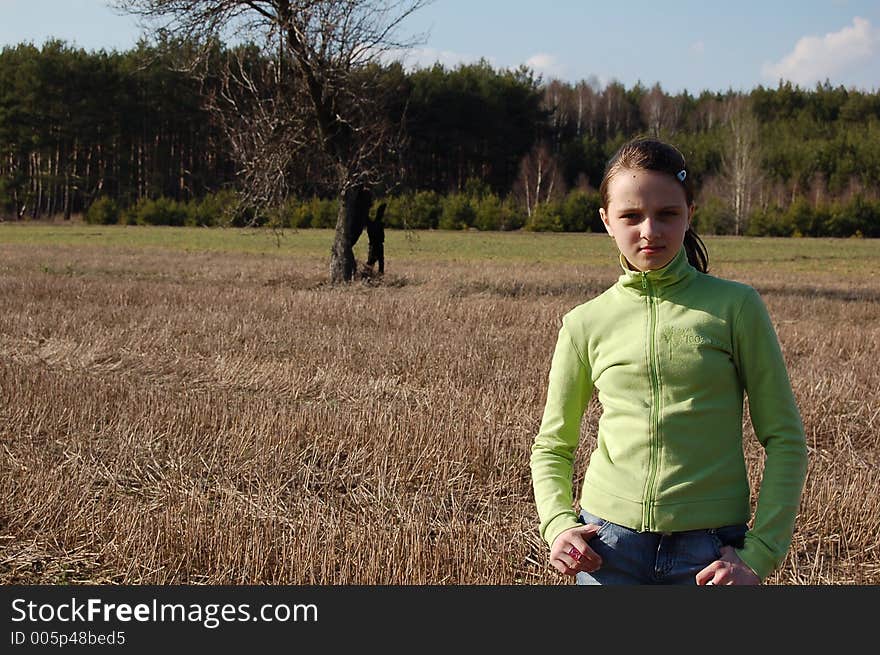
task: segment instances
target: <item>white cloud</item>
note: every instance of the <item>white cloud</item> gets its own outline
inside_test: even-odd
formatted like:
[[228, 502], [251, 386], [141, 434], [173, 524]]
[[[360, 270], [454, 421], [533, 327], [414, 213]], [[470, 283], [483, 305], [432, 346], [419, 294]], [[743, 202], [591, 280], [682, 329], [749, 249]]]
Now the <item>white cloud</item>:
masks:
[[537, 53], [526, 60], [525, 65], [546, 78], [564, 78], [564, 67], [558, 61], [554, 55], [546, 53]]
[[875, 59], [880, 58], [880, 30], [874, 28], [868, 20], [860, 17], [854, 17], [852, 25], [823, 36], [806, 36], [801, 38], [790, 53], [776, 63], [765, 63], [762, 69], [763, 76], [769, 81], [776, 81], [781, 78], [803, 86], [810, 86], [827, 78], [833, 83], [842, 83], [839, 78]]

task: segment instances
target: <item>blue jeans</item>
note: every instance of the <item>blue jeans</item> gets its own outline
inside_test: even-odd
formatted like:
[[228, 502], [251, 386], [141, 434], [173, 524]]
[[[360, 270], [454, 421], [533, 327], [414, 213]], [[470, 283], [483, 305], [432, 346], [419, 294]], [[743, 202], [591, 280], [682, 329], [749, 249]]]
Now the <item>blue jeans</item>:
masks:
[[581, 510], [579, 519], [582, 523], [600, 525], [600, 530], [587, 544], [602, 558], [602, 567], [591, 573], [581, 572], [576, 575], [577, 585], [657, 584], [695, 585], [695, 575], [712, 562], [720, 558], [720, 548], [725, 545], [741, 547], [748, 525], [742, 524], [710, 529], [668, 533], [648, 532], [639, 532], [600, 518]]

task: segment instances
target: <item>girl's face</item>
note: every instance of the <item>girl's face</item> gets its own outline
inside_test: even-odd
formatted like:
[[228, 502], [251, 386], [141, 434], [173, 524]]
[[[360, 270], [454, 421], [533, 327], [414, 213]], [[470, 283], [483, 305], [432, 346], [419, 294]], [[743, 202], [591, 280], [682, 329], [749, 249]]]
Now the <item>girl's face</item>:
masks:
[[632, 267], [639, 271], [657, 270], [668, 264], [680, 250], [694, 211], [693, 205], [688, 206], [685, 192], [680, 183], [671, 175], [657, 171], [621, 169], [608, 182], [608, 209], [600, 208], [600, 216], [608, 232], [614, 239], [620, 251]]

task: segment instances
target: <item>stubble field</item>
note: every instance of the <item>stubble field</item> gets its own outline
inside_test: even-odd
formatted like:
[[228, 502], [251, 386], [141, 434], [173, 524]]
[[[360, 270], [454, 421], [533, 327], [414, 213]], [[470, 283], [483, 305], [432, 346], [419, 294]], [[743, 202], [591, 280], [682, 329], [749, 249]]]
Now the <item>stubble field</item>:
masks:
[[[619, 273], [611, 239], [597, 235], [388, 232], [387, 273], [382, 284], [357, 283], [340, 288], [326, 284], [330, 231], [288, 232], [0, 224], [0, 583], [255, 584], [569, 584], [547, 564], [547, 548], [538, 538], [528, 464], [530, 445], [540, 422], [552, 349], [562, 314], [611, 285]], [[880, 279], [876, 241], [707, 238], [713, 273], [752, 284], [761, 292], [777, 327], [806, 429], [810, 466], [796, 534], [786, 563], [766, 582], [773, 584], [880, 584], [880, 365]], [[594, 439], [598, 407], [593, 400], [584, 422], [578, 481]], [[762, 453], [747, 422], [744, 448], [756, 489]]]

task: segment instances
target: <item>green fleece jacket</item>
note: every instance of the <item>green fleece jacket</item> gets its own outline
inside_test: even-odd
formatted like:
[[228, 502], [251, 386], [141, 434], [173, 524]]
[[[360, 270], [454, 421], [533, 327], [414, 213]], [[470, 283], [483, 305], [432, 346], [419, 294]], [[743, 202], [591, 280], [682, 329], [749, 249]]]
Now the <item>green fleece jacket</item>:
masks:
[[753, 523], [737, 555], [763, 579], [780, 564], [789, 548], [806, 472], [807, 456], [803, 429], [777, 337], [762, 300], [752, 287], [701, 273], [688, 263], [684, 248], [664, 268], [642, 273], [625, 268], [616, 285], [564, 315], [552, 361], [544, 415], [532, 449], [531, 469], [542, 538], [550, 545], [562, 531], [579, 525], [572, 498], [573, 461], [585, 408], [596, 388], [603, 411], [598, 426], [597, 446], [591, 455], [579, 502], [588, 512], [638, 531], [669, 532], [710, 528], [748, 522], [751, 513], [749, 485], [742, 444], [743, 398], [747, 393], [752, 424], [767, 456]]

